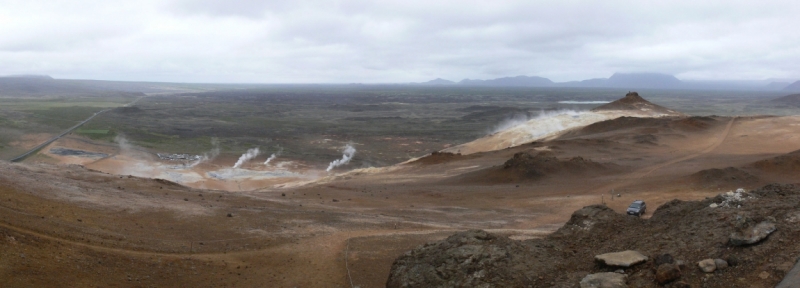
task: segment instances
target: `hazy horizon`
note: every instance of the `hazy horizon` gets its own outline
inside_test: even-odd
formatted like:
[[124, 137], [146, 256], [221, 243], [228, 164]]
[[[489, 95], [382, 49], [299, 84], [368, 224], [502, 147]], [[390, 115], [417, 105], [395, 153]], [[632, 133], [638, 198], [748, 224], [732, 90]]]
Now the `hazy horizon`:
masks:
[[456, 81], [464, 79], [490, 79], [523, 75], [544, 77], [556, 82], [576, 81], [608, 77], [615, 73], [652, 72], [669, 74], [686, 81], [800, 79], [794, 64], [800, 60], [799, 39], [789, 28], [799, 23], [800, 3], [784, 1], [766, 3], [715, 1], [675, 1], [668, 3], [649, 3], [630, 1], [591, 3], [552, 1], [443, 1], [434, 3], [413, 1], [228, 1], [224, 3], [205, 0], [110, 2], [65, 1], [56, 3], [7, 1], [0, 0], [4, 8], [0, 13], [0, 23], [6, 28], [0, 36], [0, 75], [41, 74], [63, 79], [197, 83], [236, 83], [331, 84], [362, 83], [369, 84], [423, 82], [438, 78]]

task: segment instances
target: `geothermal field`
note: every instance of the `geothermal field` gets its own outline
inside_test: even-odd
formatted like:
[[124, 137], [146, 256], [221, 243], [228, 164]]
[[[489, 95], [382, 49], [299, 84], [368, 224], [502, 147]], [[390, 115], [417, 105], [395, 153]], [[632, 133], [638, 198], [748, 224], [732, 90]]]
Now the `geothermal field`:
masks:
[[[0, 98], [0, 154], [6, 161], [0, 162], [0, 278], [9, 287], [95, 287], [576, 287], [591, 274], [613, 273], [633, 287], [772, 287], [789, 277], [800, 251], [799, 203], [800, 141], [800, 103], [778, 91], [628, 90], [583, 88], [516, 88], [340, 85], [229, 87], [151, 85], [146, 89], [49, 96], [7, 95]], [[638, 265], [622, 268], [595, 260], [595, 255], [634, 249], [648, 258]], [[649, 209], [640, 217], [624, 215], [633, 200], [645, 200]], [[743, 245], [732, 238], [738, 233], [757, 238], [757, 230], [769, 226], [768, 236]], [[704, 272], [697, 264], [706, 259], [724, 259], [714, 272]], [[99, 114], [79, 127], [72, 127], [95, 113]], [[32, 149], [30, 156], [14, 159]]]

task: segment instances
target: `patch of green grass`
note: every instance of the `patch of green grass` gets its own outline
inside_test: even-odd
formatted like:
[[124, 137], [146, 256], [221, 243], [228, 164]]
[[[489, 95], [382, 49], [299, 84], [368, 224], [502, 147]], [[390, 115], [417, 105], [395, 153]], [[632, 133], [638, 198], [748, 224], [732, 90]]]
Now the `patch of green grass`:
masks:
[[110, 131], [111, 130], [92, 129], [93, 130], [85, 129], [78, 129], [76, 132], [76, 133], [81, 134], [102, 134], [104, 135], [109, 133]]
[[103, 129], [79, 129], [74, 132], [76, 133], [94, 140], [105, 140], [110, 141], [115, 138], [117, 134], [113, 130]]

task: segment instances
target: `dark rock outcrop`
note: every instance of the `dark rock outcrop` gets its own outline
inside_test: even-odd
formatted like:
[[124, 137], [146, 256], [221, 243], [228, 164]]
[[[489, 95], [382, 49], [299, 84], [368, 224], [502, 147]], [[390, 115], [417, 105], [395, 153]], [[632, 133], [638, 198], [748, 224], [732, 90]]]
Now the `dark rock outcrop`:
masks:
[[659, 105], [654, 104], [644, 99], [636, 92], [628, 92], [625, 97], [604, 105], [592, 109], [592, 111], [626, 110], [646, 111], [669, 115], [685, 115], [683, 114]]
[[511, 267], [523, 267], [528, 260], [524, 258], [529, 249], [519, 242], [511, 240], [506, 237], [492, 234], [479, 230], [472, 230], [464, 232], [459, 232], [438, 243], [429, 244], [409, 252], [397, 259], [394, 263], [386, 287], [523, 287], [535, 276], [528, 273], [507, 269]]
[[763, 240], [764, 239], [777, 229], [775, 224], [770, 222], [764, 221], [752, 227], [750, 227], [734, 233], [730, 236], [730, 243], [735, 246], [751, 245]]
[[677, 265], [668, 263], [665, 263], [657, 266], [655, 278], [656, 282], [662, 285], [676, 280], [681, 277], [681, 271]]
[[[730, 283], [757, 283], [764, 287], [772, 287], [780, 282], [782, 275], [764, 271], [787, 271], [800, 254], [800, 218], [800, 186], [773, 184], [745, 193], [726, 193], [700, 201], [670, 201], [657, 208], [650, 219], [626, 216], [602, 205], [587, 206], [574, 212], [571, 217], [561, 228], [544, 238], [515, 241], [503, 236], [475, 230], [458, 233], [444, 240], [419, 247], [397, 258], [391, 269], [387, 287], [575, 287], [590, 274], [611, 273], [619, 268], [596, 263], [593, 258], [599, 254], [627, 250], [639, 251], [644, 255], [652, 255], [656, 258], [624, 269], [628, 279], [621, 284], [633, 287], [654, 287], [660, 283], [672, 287], [730, 287]], [[742, 233], [742, 243], [752, 243], [745, 247], [732, 245], [739, 243], [729, 239], [730, 234]], [[734, 196], [739, 197], [735, 205], [719, 205], [715, 208], [708, 207], [713, 203], [722, 203]], [[753, 235], [770, 235], [766, 240], [750, 240]], [[702, 268], [714, 274], [711, 282]]]

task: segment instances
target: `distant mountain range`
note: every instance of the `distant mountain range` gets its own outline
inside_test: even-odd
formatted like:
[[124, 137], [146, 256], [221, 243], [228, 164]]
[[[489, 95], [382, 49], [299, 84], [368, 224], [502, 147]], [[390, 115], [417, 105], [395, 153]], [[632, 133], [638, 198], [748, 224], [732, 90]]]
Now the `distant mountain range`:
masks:
[[783, 90], [792, 91], [800, 91], [800, 80], [784, 87]]
[[[27, 97], [54, 96], [107, 96], [115, 93], [123, 95], [139, 95], [143, 93], [197, 92], [198, 91], [230, 88], [235, 85], [213, 84], [191, 84], [117, 81], [85, 80], [55, 79], [47, 75], [12, 75], [8, 76], [0, 76], [0, 97], [6, 96]], [[251, 87], [246, 85], [239, 85], [238, 87]]]
[[554, 82], [546, 78], [535, 76], [526, 76], [506, 77], [486, 80], [466, 79], [457, 82], [439, 78], [426, 82], [413, 84], [420, 85], [437, 85], [477, 86], [500, 87], [586, 87], [609, 88], [632, 88], [671, 89], [731, 90], [795, 90], [800, 91], [800, 80], [790, 85], [789, 82], [772, 79], [764, 80], [741, 80], [719, 81], [683, 81], [672, 75], [659, 73], [616, 73], [608, 78], [598, 78], [579, 81], [559, 82]]

